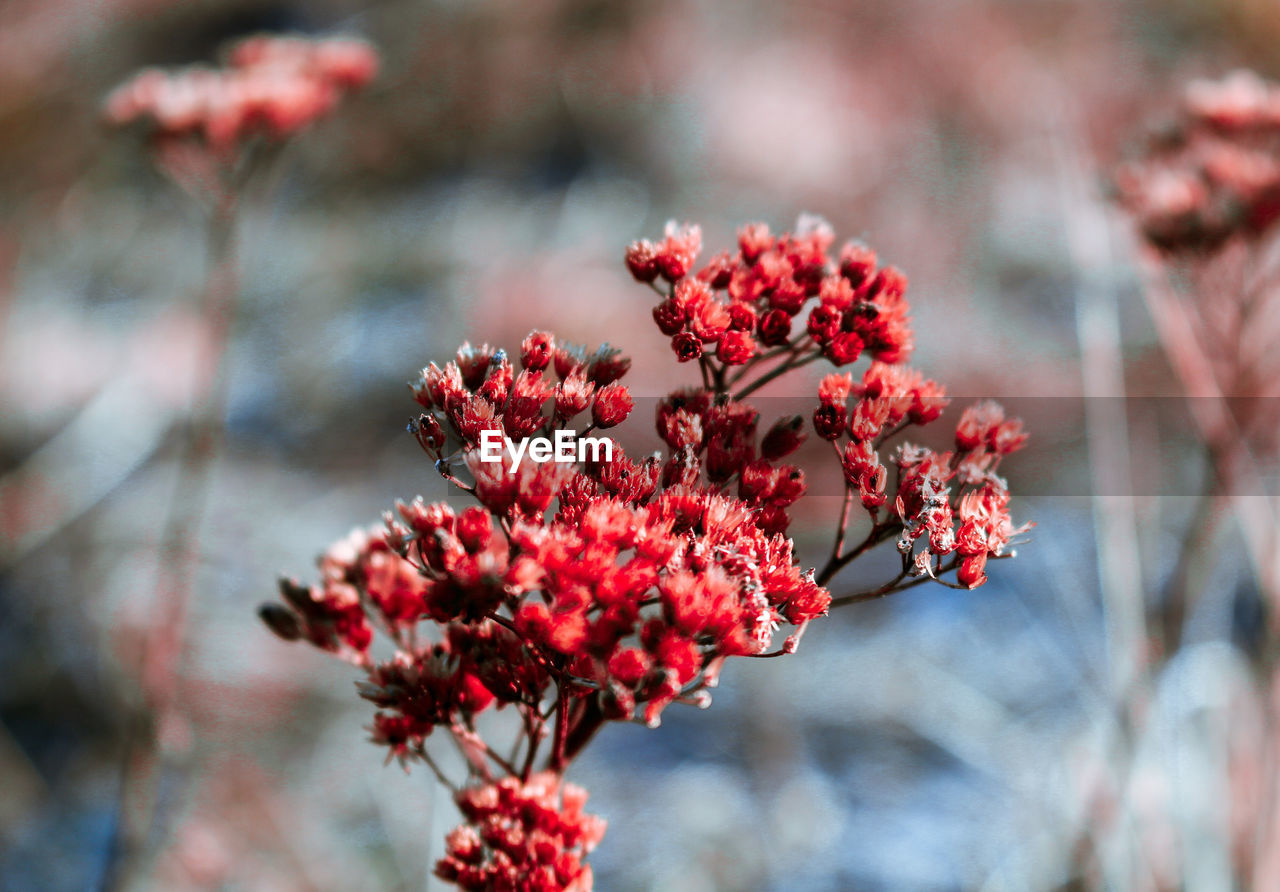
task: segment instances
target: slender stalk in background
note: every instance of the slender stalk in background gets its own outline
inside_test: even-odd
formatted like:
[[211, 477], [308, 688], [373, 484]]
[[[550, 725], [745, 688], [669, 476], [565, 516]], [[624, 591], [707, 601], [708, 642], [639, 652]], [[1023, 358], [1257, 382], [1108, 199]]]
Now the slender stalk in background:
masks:
[[228, 48], [226, 66], [216, 69], [199, 66], [169, 71], [146, 69], [119, 86], [104, 102], [104, 119], [110, 126], [141, 128], [146, 132], [148, 149], [156, 166], [207, 212], [207, 278], [199, 300], [206, 356], [191, 385], [191, 403], [183, 426], [176, 475], [157, 553], [155, 594], [137, 657], [141, 701], [134, 713], [125, 739], [119, 794], [119, 814], [102, 884], [109, 889], [125, 884], [158, 827], [157, 803], [168, 756], [180, 749], [174, 739], [184, 734], [180, 666], [202, 550], [200, 534], [210, 496], [211, 477], [223, 439], [227, 397], [226, 358], [230, 350], [239, 286], [236, 235], [238, 212], [250, 181], [281, 146], [332, 110], [346, 94], [367, 84], [377, 72], [378, 56], [364, 41], [342, 38], [319, 40], [261, 35], [241, 40]]
[[[1070, 254], [1076, 274], [1076, 326], [1081, 355], [1082, 390], [1091, 474], [1095, 540], [1110, 669], [1110, 696], [1113, 707], [1106, 719], [1109, 786], [1120, 791], [1128, 785], [1136, 739], [1134, 704], [1146, 687], [1144, 645], [1147, 633], [1143, 613], [1143, 579], [1136, 519], [1129, 473], [1130, 449], [1119, 319], [1111, 276], [1112, 265], [1105, 212], [1091, 197], [1083, 148], [1069, 134], [1079, 131], [1061, 123], [1051, 131], [1059, 173], [1059, 187]], [[1109, 885], [1122, 889], [1135, 882], [1151, 882], [1150, 868], [1141, 854], [1137, 818], [1128, 797], [1121, 797], [1111, 831], [1093, 839], [1094, 854]], [[1079, 873], [1087, 873], [1087, 866], [1077, 866]]]
[[239, 274], [236, 247], [237, 195], [228, 194], [212, 206], [207, 218], [207, 279], [199, 302], [208, 344], [208, 365], [196, 374], [187, 418], [182, 427], [178, 466], [157, 554], [156, 581], [149, 623], [145, 629], [138, 654], [141, 702], [131, 717], [122, 763], [119, 796], [120, 809], [103, 887], [114, 889], [125, 884], [156, 826], [156, 802], [165, 767], [165, 740], [180, 724], [180, 663], [185, 642], [188, 612], [196, 585], [200, 554], [199, 535], [209, 499], [211, 475], [223, 440], [228, 378], [226, 366], [236, 309]]

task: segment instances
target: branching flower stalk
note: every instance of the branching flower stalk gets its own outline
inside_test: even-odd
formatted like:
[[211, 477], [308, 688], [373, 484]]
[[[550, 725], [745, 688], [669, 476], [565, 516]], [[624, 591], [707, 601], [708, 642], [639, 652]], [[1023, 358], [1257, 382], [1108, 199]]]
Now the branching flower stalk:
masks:
[[[1195, 81], [1183, 92], [1174, 121], [1149, 140], [1139, 157], [1121, 167], [1115, 175], [1116, 196], [1137, 228], [1145, 298], [1165, 353], [1181, 387], [1204, 449], [1205, 480], [1184, 534], [1179, 554], [1148, 627], [1156, 631], [1150, 671], [1154, 678], [1187, 648], [1186, 622], [1200, 600], [1221, 594], [1215, 571], [1228, 512], [1233, 512], [1269, 618], [1261, 646], [1251, 654], [1258, 687], [1258, 710], [1268, 727], [1260, 739], [1270, 741], [1276, 720], [1277, 658], [1280, 653], [1280, 548], [1279, 506], [1266, 489], [1262, 469], [1280, 459], [1279, 354], [1274, 347], [1280, 326], [1280, 87], [1244, 70], [1217, 81]], [[1187, 839], [1220, 837], [1231, 858], [1226, 868], [1235, 884], [1250, 888], [1274, 872], [1275, 804], [1280, 772], [1273, 746], [1262, 747], [1253, 767], [1261, 792], [1233, 803], [1232, 822], [1184, 832]], [[1225, 765], [1239, 758], [1225, 728], [1213, 758]], [[1131, 710], [1135, 726], [1149, 709], [1144, 702]]]
[[1265, 595], [1272, 601], [1280, 595], [1276, 558], [1277, 528], [1274, 504], [1246, 495], [1263, 493], [1258, 462], [1280, 455], [1277, 375], [1280, 357], [1273, 345], [1280, 332], [1280, 258], [1276, 224], [1280, 217], [1280, 87], [1241, 70], [1219, 81], [1195, 81], [1185, 90], [1174, 121], [1149, 140], [1141, 157], [1121, 167], [1115, 176], [1117, 196], [1140, 230], [1146, 281], [1145, 295], [1166, 353], [1189, 400], [1191, 415], [1204, 443], [1208, 478], [1160, 607], [1165, 650], [1177, 649], [1191, 598], [1208, 575], [1216, 529], [1226, 507], [1235, 507]]
[[243, 198], [252, 180], [291, 138], [310, 127], [348, 92], [366, 84], [377, 70], [377, 55], [361, 41], [259, 36], [243, 40], [231, 48], [226, 67], [143, 71], [114, 91], [105, 102], [104, 116], [108, 125], [141, 129], [154, 165], [203, 209], [207, 236], [207, 275], [198, 300], [209, 359], [192, 383], [190, 406], [182, 426], [177, 472], [161, 538], [151, 622], [144, 631], [139, 652], [139, 673], [143, 707], [135, 712], [122, 764], [120, 818], [105, 886], [122, 884], [153, 828], [157, 787], [163, 767], [158, 738], [177, 721], [179, 667], [198, 557], [198, 535], [208, 502], [210, 477], [223, 438], [227, 393], [226, 357], [229, 352], [239, 293], [237, 225]]
[[[795, 232], [774, 236], [762, 223], [743, 227], [736, 246], [698, 267], [700, 228], [670, 224], [661, 240], [636, 242], [625, 252], [628, 270], [659, 294], [653, 317], [679, 362], [697, 363], [699, 384], [659, 400], [654, 424], [669, 451], [634, 459], [620, 449], [567, 464], [482, 457], [488, 431], [518, 441], [571, 429], [575, 443], [623, 422], [634, 406], [624, 379], [631, 361], [607, 346], [589, 352], [535, 330], [513, 358], [505, 350], [464, 344], [452, 363], [428, 366], [411, 388], [422, 411], [408, 426], [437, 469], [471, 504], [400, 502], [379, 527], [355, 532], [325, 552], [316, 585], [281, 581], [282, 602], [264, 605], [260, 616], [282, 639], [303, 640], [362, 669], [359, 694], [376, 706], [371, 739], [404, 765], [421, 761], [452, 791], [465, 823], [450, 834], [436, 875], [467, 889], [590, 889], [593, 875], [584, 858], [603, 836], [604, 822], [583, 812], [586, 794], [564, 780], [566, 769], [607, 721], [658, 723], [669, 704], [707, 705], [729, 657], [772, 658], [794, 653], [808, 625], [836, 606], [884, 597], [927, 581], [968, 590], [984, 584], [989, 560], [1008, 556], [1016, 535], [999, 462], [1026, 442], [1021, 423], [990, 402], [967, 408], [958, 421], [953, 450], [940, 452], [902, 440], [904, 433], [938, 420], [948, 402], [942, 387], [903, 365], [914, 347], [904, 275], [860, 243], [849, 243], [832, 257], [833, 232], [817, 218], [802, 218]], [[807, 491], [804, 469], [788, 463], [810, 431], [829, 444], [844, 479], [843, 511], [829, 557], [821, 568], [802, 570], [788, 536], [789, 510]], [[861, 374], [834, 372], [822, 379], [813, 418], [783, 417], [765, 427], [746, 397], [790, 372], [821, 361], [849, 367], [865, 354], [871, 361]], [[887, 542], [895, 542], [902, 564], [893, 577], [874, 589], [832, 597], [829, 588], [848, 565]], [[514, 710], [511, 740], [498, 744], [481, 736], [476, 717], [489, 709]], [[427, 743], [442, 736], [462, 754], [466, 777], [450, 778]], [[387, 660], [373, 654], [378, 633], [394, 648]], [[866, 515], [866, 534], [853, 535], [855, 515]]]

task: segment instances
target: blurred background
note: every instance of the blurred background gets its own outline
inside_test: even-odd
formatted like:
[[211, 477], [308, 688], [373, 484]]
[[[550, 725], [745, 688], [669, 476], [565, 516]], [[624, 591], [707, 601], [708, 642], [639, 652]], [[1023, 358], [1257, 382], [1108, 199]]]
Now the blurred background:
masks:
[[[93, 889], [113, 882], [131, 741], [152, 734], [165, 756], [133, 889], [424, 889], [456, 813], [425, 770], [406, 776], [364, 740], [372, 710], [355, 696], [351, 668], [271, 638], [253, 613], [282, 573], [306, 578], [320, 549], [403, 498], [446, 494], [403, 422], [415, 410], [403, 382], [466, 339], [513, 347], [534, 326], [582, 343], [613, 342], [634, 357], [632, 391], [651, 398], [688, 379], [649, 320], [652, 297], [622, 267], [623, 246], [674, 218], [702, 223], [709, 253], [730, 245], [738, 224], [759, 219], [782, 231], [804, 210], [828, 218], [840, 237], [862, 237], [910, 276], [918, 346], [913, 362], [959, 397], [1000, 397], [1029, 421], [1032, 445], [1008, 464], [1016, 521], [1037, 520], [1032, 542], [973, 594], [925, 587], [837, 614], [810, 630], [797, 657], [730, 664], [710, 712], [670, 708], [661, 730], [609, 726], [571, 772], [611, 827], [592, 860], [600, 890], [1273, 888], [1280, 848], [1254, 800], [1269, 797], [1272, 712], [1256, 649], [1265, 611], [1239, 536], [1220, 537], [1182, 649], [1135, 690], [1132, 679], [1147, 657], [1142, 615], [1158, 598], [1206, 471], [1140, 291], [1131, 235], [1106, 202], [1105, 173], [1190, 77], [1243, 67], [1280, 74], [1280, 21], [1270, 0], [906, 0], [895, 2], [388, 0], [375, 4], [241, 0], [5, 0], [0, 22], [0, 888]], [[141, 714], [139, 645], [165, 607], [156, 598], [160, 542], [181, 459], [178, 432], [211, 337], [196, 300], [207, 271], [200, 211], [152, 168], [139, 141], [99, 127], [103, 95], [141, 66], [212, 61], [225, 40], [262, 30], [364, 35], [384, 57], [378, 80], [289, 148], [246, 199], [241, 228], [242, 295], [227, 358], [226, 430], [199, 525], [195, 584], [173, 655], [176, 706], [161, 723]], [[821, 563], [837, 508], [838, 475], [812, 473], [813, 497], [793, 528], [805, 564]], [[760, 400], [765, 413], [808, 410], [817, 370]], [[840, 579], [849, 590], [877, 583], [890, 557]]]

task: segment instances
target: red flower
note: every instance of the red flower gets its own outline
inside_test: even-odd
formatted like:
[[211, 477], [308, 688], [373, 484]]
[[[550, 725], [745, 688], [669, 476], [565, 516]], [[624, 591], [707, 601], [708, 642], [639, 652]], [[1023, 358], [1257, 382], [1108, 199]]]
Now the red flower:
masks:
[[839, 260], [840, 273], [852, 286], [857, 287], [861, 285], [869, 278], [876, 268], [876, 254], [871, 248], [860, 242], [852, 241], [845, 244], [841, 250]]
[[842, 331], [834, 334], [824, 348], [824, 355], [838, 366], [854, 362], [862, 352], [863, 342], [857, 334]]
[[730, 329], [749, 333], [755, 328], [757, 319], [756, 311], [746, 304], [736, 303], [729, 306], [730, 320]]
[[673, 337], [671, 344], [672, 348], [681, 363], [697, 359], [702, 355], [702, 343], [700, 338], [690, 332], [683, 332]]
[[1003, 408], [992, 400], [966, 407], [957, 425], [956, 432], [956, 448], [961, 451], [975, 450], [993, 440], [1004, 418]]
[[713, 299], [701, 302], [691, 313], [691, 319], [690, 326], [693, 333], [704, 343], [713, 343], [719, 341], [729, 327], [731, 320], [729, 312], [725, 305]]
[[534, 331], [527, 336], [522, 345], [521, 358], [522, 367], [531, 371], [540, 371], [546, 368], [554, 355], [555, 344], [553, 336], [546, 332]]
[[454, 797], [467, 822], [447, 837], [446, 854], [435, 866], [435, 875], [466, 890], [481, 892], [504, 889], [518, 889], [533, 892], [589, 892], [593, 882], [591, 868], [582, 860], [602, 840], [606, 827], [605, 821], [582, 811], [588, 795], [580, 788], [563, 782], [551, 772], [541, 772], [522, 782], [516, 778], [506, 778], [494, 784], [465, 788]]
[[776, 309], [770, 311], [759, 320], [758, 333], [761, 341], [765, 346], [774, 347], [786, 344], [790, 339], [792, 323], [791, 316], [781, 310]]
[[663, 334], [670, 336], [680, 332], [689, 319], [688, 311], [680, 302], [674, 299], [668, 299], [655, 306], [652, 312], [655, 321]]
[[597, 392], [592, 408], [594, 426], [604, 429], [617, 425], [629, 415], [634, 403], [626, 386], [619, 383], [612, 383]]
[[1193, 81], [1186, 90], [1174, 124], [1177, 139], [1149, 139], [1142, 156], [1120, 167], [1114, 178], [1118, 201], [1132, 214], [1146, 239], [1160, 251], [1192, 257], [1219, 249], [1235, 235], [1255, 240], [1280, 219], [1280, 114], [1280, 87], [1247, 71], [1237, 71], [1218, 81]]
[[733, 330], [726, 333], [721, 339], [717, 347], [717, 357], [727, 365], [741, 365], [749, 361], [756, 354], [756, 345], [747, 331]]
[[663, 240], [657, 245], [655, 262], [658, 270], [665, 279], [672, 282], [679, 280], [689, 273], [701, 250], [701, 229], [697, 225], [681, 224], [672, 221], [667, 224]]
[[568, 420], [585, 410], [590, 403], [595, 390], [595, 385], [587, 380], [585, 366], [579, 366], [558, 384], [555, 396], [555, 412], [561, 419]]
[[979, 587], [987, 581], [987, 577], [984, 571], [987, 559], [987, 553], [983, 552], [976, 555], [969, 556], [964, 558], [957, 573], [957, 581], [962, 585], [971, 589]]
[[824, 304], [814, 308], [808, 317], [807, 330], [818, 343], [824, 343], [831, 339], [840, 329], [842, 317], [840, 310], [829, 305]]
[[743, 226], [738, 232], [738, 243], [742, 258], [746, 263], [751, 264], [755, 263], [762, 253], [770, 249], [774, 245], [768, 226], [763, 223], [751, 223]]
[[625, 260], [627, 267], [637, 281], [646, 283], [653, 282], [659, 276], [659, 269], [657, 263], [658, 250], [654, 244], [647, 240], [639, 240], [631, 244], [627, 249], [625, 256]]

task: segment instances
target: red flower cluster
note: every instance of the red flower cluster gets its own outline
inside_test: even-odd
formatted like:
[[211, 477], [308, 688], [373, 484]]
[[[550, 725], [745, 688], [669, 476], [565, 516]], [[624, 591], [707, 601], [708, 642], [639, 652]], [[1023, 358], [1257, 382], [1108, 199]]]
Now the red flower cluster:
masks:
[[[847, 243], [834, 264], [828, 254], [835, 237], [829, 225], [817, 218], [802, 218], [796, 232], [774, 237], [764, 223], [747, 224], [739, 232], [737, 252], [721, 252], [695, 273], [693, 267], [702, 246], [699, 227], [668, 223], [665, 238], [656, 243], [644, 239], [632, 244], [626, 252], [626, 264], [637, 280], [651, 284], [666, 298], [652, 310], [655, 321], [681, 362], [701, 359], [713, 353], [720, 366], [741, 366], [762, 355], [792, 352], [797, 362], [822, 356], [839, 366], [855, 361], [865, 350], [882, 362], [897, 362], [909, 357], [913, 344], [906, 292], [907, 278], [894, 267], [877, 268], [876, 254], [860, 242]], [[810, 306], [802, 332], [793, 340], [794, 321]], [[660, 276], [670, 284], [664, 290], [655, 283]]]
[[700, 469], [711, 483], [722, 487], [736, 481], [738, 497], [752, 510], [754, 525], [771, 534], [785, 534], [790, 522], [785, 509], [799, 499], [807, 489], [803, 470], [794, 466], [777, 464], [778, 460], [792, 453], [804, 441], [803, 422], [799, 417], [783, 418], [774, 424], [757, 447], [758, 412], [744, 402], [717, 400], [712, 390], [692, 389], [675, 392], [659, 402], [656, 421], [658, 434], [671, 449], [671, 456], [663, 468], [662, 478], [665, 485], [695, 484]]
[[[516, 660], [506, 647], [490, 646], [498, 623], [530, 652], [542, 675], [524, 665], [523, 701], [536, 707], [555, 675], [593, 718], [630, 719], [641, 703], [645, 721], [656, 725], [661, 710], [672, 701], [703, 699], [725, 657], [765, 652], [780, 622], [802, 625], [825, 611], [830, 596], [795, 565], [784, 509], [804, 492], [804, 473], [757, 454], [756, 411], [736, 402], [717, 403], [707, 391], [682, 392], [660, 403], [657, 423], [674, 450], [670, 461], [631, 462], [617, 447], [613, 459], [579, 465], [481, 460], [475, 446], [485, 428], [526, 436], [585, 411], [593, 387], [592, 418], [618, 421], [630, 408], [630, 398], [615, 378], [628, 366], [615, 352], [558, 347], [545, 332], [527, 338], [518, 375], [501, 350], [464, 346], [455, 363], [427, 369], [413, 391], [420, 404], [442, 408], [421, 416], [412, 427], [447, 474], [444, 426], [449, 426], [475, 483], [467, 487], [480, 504], [458, 512], [446, 504], [400, 504], [386, 531], [350, 541], [321, 561], [326, 581], [303, 596], [287, 598], [306, 637], [321, 646], [366, 659], [371, 624], [389, 630], [395, 641], [412, 641], [408, 627], [425, 617], [445, 627], [452, 647], [372, 670], [399, 678], [412, 666], [416, 685], [436, 697], [439, 707], [399, 709], [417, 718], [394, 726], [417, 741], [457, 712], [475, 711], [456, 699], [466, 694], [467, 680], [439, 671], [439, 658], [452, 655], [472, 678], [491, 679]], [[551, 356], [560, 381], [552, 385], [534, 365]], [[738, 482], [739, 498], [721, 491], [732, 479]], [[487, 644], [482, 658], [474, 652], [480, 633]], [[378, 689], [388, 686], [381, 674], [370, 681]], [[375, 703], [395, 706], [384, 693]], [[381, 733], [394, 746], [404, 741]]]
[[1185, 92], [1176, 122], [1151, 139], [1143, 158], [1122, 166], [1114, 177], [1120, 201], [1137, 219], [1147, 240], [1164, 251], [1176, 252], [1212, 249], [1236, 233], [1258, 234], [1280, 218], [1280, 86], [1266, 82], [1250, 71], [1237, 71], [1220, 81], [1194, 81]]
[[562, 781], [552, 772], [540, 772], [523, 782], [515, 778], [460, 791], [455, 799], [467, 822], [447, 836], [447, 855], [436, 864], [436, 875], [465, 889], [480, 892], [583, 892], [592, 888], [592, 871], [582, 860], [600, 841], [605, 831], [605, 821], [582, 811], [588, 795], [580, 788]]
[[617, 382], [630, 368], [631, 360], [605, 345], [589, 355], [583, 348], [570, 345], [557, 346], [552, 334], [534, 331], [523, 342], [518, 375], [504, 350], [463, 343], [455, 360], [441, 368], [432, 362], [411, 386], [416, 401], [431, 413], [420, 416], [413, 428], [424, 448], [439, 458], [445, 443], [444, 426], [452, 428], [467, 449], [480, 446], [483, 431], [492, 430], [513, 438], [528, 437], [539, 431], [559, 429], [590, 408], [593, 428], [610, 428], [624, 421], [634, 405], [626, 387]]
[[[895, 592], [904, 576], [958, 571], [961, 586], [980, 585], [988, 556], [1000, 555], [1014, 534], [1005, 485], [994, 473], [1001, 457], [1023, 445], [1020, 425], [986, 403], [963, 414], [954, 453], [899, 446], [894, 488], [878, 452], [905, 426], [935, 421], [947, 401], [941, 387], [895, 362], [912, 347], [904, 276], [877, 264], [869, 248], [850, 244], [832, 261], [830, 228], [812, 220], [776, 239], [761, 224], [743, 228], [736, 255], [724, 254], [693, 274], [701, 243], [698, 227], [670, 227], [662, 242], [632, 245], [627, 264], [641, 281], [669, 283], [654, 318], [699, 363], [703, 384], [660, 399], [654, 423], [670, 451], [633, 462], [615, 442], [611, 455], [575, 453], [576, 462], [517, 461], [510, 450], [537, 435], [568, 432], [573, 443], [625, 421], [634, 405], [623, 379], [631, 361], [605, 346], [591, 353], [535, 331], [523, 341], [517, 366], [502, 349], [464, 344], [452, 363], [428, 366], [410, 388], [423, 411], [409, 427], [442, 474], [475, 502], [461, 511], [445, 503], [399, 502], [380, 530], [354, 535], [325, 554], [318, 586], [283, 583], [284, 604], [264, 606], [262, 616], [283, 638], [308, 640], [361, 666], [369, 676], [359, 692], [377, 706], [372, 738], [403, 762], [420, 759], [445, 779], [425, 745], [436, 728], [446, 729], [467, 759], [471, 781], [457, 797], [468, 823], [453, 833], [437, 874], [468, 889], [588, 889], [592, 876], [580, 859], [599, 840], [604, 824], [581, 814], [582, 794], [560, 784], [566, 766], [607, 720], [639, 720], [654, 726], [673, 701], [705, 706], [727, 657], [792, 654], [806, 626], [834, 603], [826, 587], [839, 570], [870, 547], [897, 538], [904, 554], [903, 574], [871, 595]], [[783, 462], [805, 439], [803, 417], [781, 418], [761, 433], [759, 413], [741, 398], [781, 374], [824, 357], [843, 365], [865, 351], [876, 358], [860, 380], [834, 373], [823, 380], [814, 426], [842, 461], [848, 489], [834, 555], [821, 571], [802, 571], [787, 537], [788, 510], [807, 490], [803, 470]], [[517, 744], [506, 759], [477, 734], [473, 717], [489, 707], [511, 707], [520, 720]], [[849, 508], [856, 495], [871, 516], [872, 529], [863, 545], [843, 551]], [[370, 654], [375, 629], [395, 643], [396, 655], [380, 664]], [[813, 299], [805, 331], [791, 339], [791, 320]], [[483, 449], [491, 430], [507, 445], [496, 457]], [[774, 635], [784, 622], [796, 630], [774, 651]], [[547, 737], [546, 773], [533, 773]], [[756, 337], [774, 350], [758, 353]]]
[[373, 49], [362, 41], [347, 38], [315, 40], [298, 37], [256, 36], [240, 42], [231, 49], [226, 68], [192, 67], [174, 71], [147, 68], [116, 89], [106, 100], [104, 112], [107, 123], [120, 126], [141, 122], [149, 126], [157, 140], [168, 142], [194, 140], [216, 151], [227, 151], [255, 135], [280, 140], [297, 133], [331, 110], [346, 92], [364, 86], [375, 76], [379, 61]]
[[[1027, 438], [1018, 419], [1006, 419], [1002, 409], [991, 401], [967, 408], [957, 425], [955, 451], [943, 453], [907, 443], [898, 446], [892, 460], [897, 472], [892, 514], [882, 518], [881, 507], [891, 501], [888, 470], [879, 453], [886, 441], [913, 425], [926, 425], [939, 418], [948, 401], [942, 387], [910, 368], [873, 362], [858, 383], [848, 374], [828, 374], [820, 384], [813, 425], [821, 438], [830, 440], [839, 455], [850, 497], [856, 495], [871, 518], [873, 542], [896, 527], [899, 531], [898, 547], [903, 556], [903, 576], [938, 575], [956, 568], [960, 585], [974, 589], [987, 580], [983, 571], [988, 555], [999, 556], [1012, 536], [1031, 527], [1013, 528], [1007, 512], [1009, 497], [1006, 483], [993, 472], [1003, 456], [1023, 447]], [[942, 559], [955, 551], [957, 559], [944, 566]], [[923, 539], [926, 548], [916, 553], [916, 543]], [[837, 444], [842, 437], [848, 437], [842, 450]], [[961, 527], [958, 534], [955, 526], [958, 513]], [[958, 484], [954, 495], [950, 483]]]

